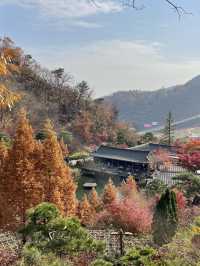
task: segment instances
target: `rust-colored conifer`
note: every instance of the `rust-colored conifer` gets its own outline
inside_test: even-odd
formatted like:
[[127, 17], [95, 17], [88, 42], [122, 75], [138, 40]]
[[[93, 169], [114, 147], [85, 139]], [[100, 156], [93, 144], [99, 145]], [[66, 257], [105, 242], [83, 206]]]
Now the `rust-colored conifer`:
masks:
[[102, 197], [102, 202], [103, 200], [104, 205], [111, 204], [117, 197], [117, 190], [111, 179], [111, 177], [106, 185], [105, 185]]
[[4, 141], [0, 141], [0, 171], [2, 171], [4, 167], [4, 165], [6, 161], [8, 154], [8, 149]]
[[97, 213], [101, 208], [101, 201], [95, 188], [93, 187], [91, 192], [90, 193], [89, 197], [89, 201], [92, 207]]
[[80, 220], [83, 225], [92, 225], [93, 223], [93, 219], [94, 221], [95, 214], [94, 210], [91, 205], [86, 194], [85, 193], [82, 200], [79, 204], [79, 214], [78, 212]]
[[134, 180], [133, 176], [127, 176], [129, 177], [125, 180], [127, 181], [123, 181], [120, 188], [120, 191], [123, 197], [131, 197], [136, 195], [138, 191], [137, 189], [137, 185], [135, 179]]
[[0, 206], [4, 208], [1, 211], [1, 220], [2, 226], [6, 226], [10, 229], [14, 229], [21, 225], [25, 224], [25, 216], [26, 210], [37, 204], [42, 201], [41, 185], [38, 177], [35, 173], [35, 157], [34, 155], [36, 142], [33, 136], [33, 131], [26, 116], [26, 112], [22, 109], [19, 114], [18, 122], [13, 144], [11, 148], [8, 153], [8, 157], [4, 168], [4, 172], [1, 177], [0, 193], [2, 197]]
[[63, 157], [67, 157], [69, 155], [69, 151], [67, 146], [64, 142], [63, 138], [61, 138], [60, 141], [59, 141], [63, 156]]
[[43, 155], [42, 178], [44, 186], [44, 192], [45, 196], [44, 201], [55, 203], [62, 213], [68, 216], [74, 215], [76, 211], [76, 186], [73, 180], [70, 169], [66, 164], [63, 157], [62, 151], [55, 132], [54, 133], [53, 127], [49, 119], [45, 124], [45, 130], [47, 137], [43, 144]]

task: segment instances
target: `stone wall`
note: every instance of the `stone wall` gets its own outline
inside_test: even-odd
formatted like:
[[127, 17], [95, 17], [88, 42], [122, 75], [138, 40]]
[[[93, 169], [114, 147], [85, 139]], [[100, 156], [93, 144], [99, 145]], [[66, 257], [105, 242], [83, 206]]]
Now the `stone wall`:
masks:
[[131, 248], [135, 246], [143, 246], [150, 245], [151, 241], [150, 237], [146, 236], [143, 236], [139, 237], [134, 235], [134, 234], [127, 232], [118, 231], [114, 230], [108, 230], [104, 229], [98, 230], [100, 229], [94, 230], [89, 230], [90, 235], [94, 238], [94, 239], [104, 241], [106, 246], [106, 252], [108, 255], [115, 254], [120, 254]]
[[16, 235], [10, 232], [4, 232], [0, 231], [0, 250], [4, 250], [3, 249], [15, 251], [17, 253], [19, 252], [21, 245], [21, 241], [18, 239], [17, 239]]

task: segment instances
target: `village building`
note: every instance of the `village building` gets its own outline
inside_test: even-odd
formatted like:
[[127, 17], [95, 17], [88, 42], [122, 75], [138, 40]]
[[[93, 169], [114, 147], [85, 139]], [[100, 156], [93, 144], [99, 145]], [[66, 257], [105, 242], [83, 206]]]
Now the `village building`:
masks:
[[[173, 177], [182, 172], [184, 172], [184, 169], [178, 165], [178, 162], [175, 147], [167, 145], [161, 144], [148, 143], [146, 144], [140, 145], [130, 148], [119, 148], [102, 145], [96, 151], [91, 154], [93, 158], [93, 162], [85, 165], [82, 169], [84, 174], [96, 176], [97, 175], [106, 174], [114, 178], [117, 177], [121, 181], [127, 178], [127, 176], [132, 175], [139, 182], [144, 181], [148, 181], [155, 178], [160, 179], [165, 183], [169, 185], [173, 185]], [[163, 155], [158, 159], [155, 155], [160, 152], [161, 155], [166, 153], [170, 160], [170, 164], [166, 165], [164, 161], [165, 159]]]

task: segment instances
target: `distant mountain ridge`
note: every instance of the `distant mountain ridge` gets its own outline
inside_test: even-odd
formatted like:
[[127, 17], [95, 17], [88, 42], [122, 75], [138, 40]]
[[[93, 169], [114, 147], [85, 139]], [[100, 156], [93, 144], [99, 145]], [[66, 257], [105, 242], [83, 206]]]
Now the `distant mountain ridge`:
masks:
[[[119, 91], [109, 96], [104, 97], [105, 101], [112, 103], [116, 107], [119, 112], [119, 119], [131, 123], [133, 123], [138, 130], [144, 130], [144, 124], [151, 123], [155, 121], [159, 123], [159, 125], [163, 125], [167, 114], [170, 111], [172, 111], [175, 121], [181, 120], [200, 114], [200, 74], [184, 84], [162, 89], [157, 90], [153, 91], [141, 91], [137, 90], [127, 91]], [[200, 119], [195, 120], [195, 126], [200, 124]], [[187, 126], [192, 126], [193, 121]]]

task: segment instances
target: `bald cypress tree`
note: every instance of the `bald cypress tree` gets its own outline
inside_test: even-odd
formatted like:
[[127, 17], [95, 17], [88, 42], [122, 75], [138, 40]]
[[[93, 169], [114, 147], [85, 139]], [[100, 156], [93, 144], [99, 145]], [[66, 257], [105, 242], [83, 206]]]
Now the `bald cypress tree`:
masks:
[[16, 132], [13, 143], [12, 148], [8, 152], [7, 158], [5, 162], [3, 171], [1, 173], [0, 187], [1, 203], [1, 221], [2, 226], [6, 226], [10, 229], [14, 229], [21, 225], [25, 224], [25, 216], [26, 210], [32, 207], [41, 202], [42, 198], [42, 189], [41, 184], [39, 178], [36, 173], [35, 168], [35, 156], [36, 142], [33, 135], [33, 131], [31, 126], [26, 116], [26, 112], [22, 109], [19, 114]]
[[89, 201], [92, 207], [96, 212], [100, 210], [102, 203], [101, 205], [101, 201], [95, 188], [93, 187], [91, 192], [90, 193], [89, 197]]
[[58, 207], [63, 214], [71, 216], [75, 214], [76, 210], [76, 186], [73, 180], [72, 175], [70, 169], [66, 164], [64, 160], [62, 151], [58, 140], [56, 134], [53, 129], [52, 123], [48, 120], [45, 124], [45, 128], [46, 138], [43, 143], [43, 160], [41, 170], [41, 179], [43, 183], [44, 189], [44, 201], [48, 202], [53, 203]]
[[106, 185], [105, 185], [102, 197], [103, 204], [106, 205], [112, 203], [117, 197], [117, 190], [114, 184], [113, 183], [111, 177]]
[[3, 171], [4, 166], [6, 162], [8, 155], [8, 148], [5, 143], [4, 141], [0, 141], [0, 171]]
[[178, 224], [177, 207], [176, 196], [174, 191], [170, 191], [168, 188], [162, 195], [158, 203], [157, 202], [155, 213], [153, 219], [153, 234], [154, 242], [159, 245], [162, 245], [167, 243], [171, 241], [176, 232]]
[[86, 194], [85, 193], [82, 200], [79, 204], [79, 206], [78, 215], [80, 220], [83, 225], [92, 225], [94, 218], [95, 212], [90, 203]]

